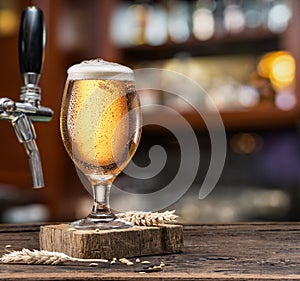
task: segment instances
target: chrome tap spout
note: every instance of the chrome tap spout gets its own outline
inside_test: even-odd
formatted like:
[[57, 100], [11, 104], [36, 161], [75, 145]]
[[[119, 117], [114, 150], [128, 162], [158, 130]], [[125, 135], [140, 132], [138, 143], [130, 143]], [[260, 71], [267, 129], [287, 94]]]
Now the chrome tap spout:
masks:
[[34, 139], [31, 141], [23, 143], [26, 151], [29, 158], [29, 164], [31, 175], [33, 188], [40, 188], [44, 187], [44, 181], [42, 168], [40, 156], [38, 148]]
[[23, 143], [26, 152], [29, 158], [29, 163], [32, 181], [33, 188], [37, 188], [44, 187], [44, 182], [41, 162], [38, 148], [35, 141], [36, 136], [35, 131], [30, 118], [26, 115], [22, 113], [11, 120], [14, 130], [18, 139], [20, 143]]

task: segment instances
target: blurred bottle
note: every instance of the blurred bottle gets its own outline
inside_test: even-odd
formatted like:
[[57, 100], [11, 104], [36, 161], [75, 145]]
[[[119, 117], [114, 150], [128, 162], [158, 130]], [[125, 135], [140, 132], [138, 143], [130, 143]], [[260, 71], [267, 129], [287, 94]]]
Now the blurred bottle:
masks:
[[198, 0], [195, 4], [195, 9], [192, 16], [193, 24], [193, 33], [196, 39], [203, 41], [208, 40], [212, 38], [215, 32], [215, 22], [213, 12], [215, 10], [216, 6], [216, 2], [213, 0]]
[[19, 24], [19, 8], [20, 4], [16, 1], [6, 0], [1, 0], [0, 3], [0, 35], [1, 37], [12, 36], [18, 32]]
[[145, 37], [145, 33], [149, 8], [150, 6], [146, 4], [131, 4], [126, 2], [120, 4], [115, 10], [111, 18], [110, 27], [110, 33], [113, 41], [116, 45], [126, 47], [124, 46], [139, 45], [146, 43]]
[[182, 43], [188, 40], [190, 36], [191, 32], [190, 6], [188, 2], [179, 0], [170, 0], [167, 2], [168, 12], [168, 30], [169, 36], [171, 40], [172, 41], [176, 43]]
[[269, 30], [273, 33], [280, 33], [284, 32], [287, 28], [290, 20], [292, 16], [292, 11], [290, 5], [289, 7], [290, 2], [282, 0], [275, 0], [277, 1], [272, 1], [271, 6], [268, 12], [267, 22], [267, 26]]
[[110, 35], [112, 39], [113, 42], [118, 46], [126, 46], [131, 45], [130, 43], [130, 39], [129, 39], [131, 35], [130, 33], [133, 25], [133, 19], [128, 17], [127, 16], [127, 11], [130, 5], [127, 3], [121, 3], [114, 11], [111, 18], [110, 25]]
[[155, 3], [148, 7], [147, 15], [145, 17], [146, 19], [144, 29], [145, 27], [145, 42], [150, 45], [154, 45], [155, 46], [164, 44], [167, 40], [168, 39], [167, 18], [167, 13], [164, 6], [159, 3]]
[[243, 31], [245, 27], [245, 15], [242, 8], [242, 2], [239, 0], [224, 0], [224, 26], [227, 33], [235, 34]]
[[243, 3], [243, 7], [245, 19], [245, 26], [250, 29], [254, 29], [258, 28], [262, 25], [263, 21], [263, 1], [259, 0], [254, 0], [252, 1], [244, 1]]

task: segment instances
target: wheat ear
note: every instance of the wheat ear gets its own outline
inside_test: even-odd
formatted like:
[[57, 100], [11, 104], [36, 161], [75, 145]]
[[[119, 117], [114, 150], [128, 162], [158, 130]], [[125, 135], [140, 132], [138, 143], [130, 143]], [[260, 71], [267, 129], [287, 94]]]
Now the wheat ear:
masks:
[[83, 262], [87, 262], [91, 263], [93, 262], [97, 263], [102, 262], [109, 262], [105, 259], [86, 259], [74, 258], [67, 255], [63, 253], [46, 251], [47, 250], [30, 250], [25, 248], [20, 251], [11, 251], [8, 253], [3, 255], [0, 260], [3, 263], [16, 263], [39, 264], [45, 264], [54, 265], [61, 264], [67, 261]]
[[173, 211], [157, 212], [152, 212], [134, 211], [130, 211], [123, 213], [121, 213], [117, 214], [118, 217], [131, 223], [135, 225], [142, 226], [155, 226], [167, 223], [175, 223], [178, 216], [174, 214], [176, 210], [171, 210]]

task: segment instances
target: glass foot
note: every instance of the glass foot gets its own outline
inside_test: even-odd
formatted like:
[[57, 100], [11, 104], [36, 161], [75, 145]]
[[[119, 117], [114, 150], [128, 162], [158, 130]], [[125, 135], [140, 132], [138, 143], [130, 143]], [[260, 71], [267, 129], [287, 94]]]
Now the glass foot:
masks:
[[95, 218], [91, 217], [87, 217], [70, 223], [70, 227], [77, 229], [122, 229], [129, 228], [133, 226], [132, 224], [117, 217], [115, 217], [111, 220]]

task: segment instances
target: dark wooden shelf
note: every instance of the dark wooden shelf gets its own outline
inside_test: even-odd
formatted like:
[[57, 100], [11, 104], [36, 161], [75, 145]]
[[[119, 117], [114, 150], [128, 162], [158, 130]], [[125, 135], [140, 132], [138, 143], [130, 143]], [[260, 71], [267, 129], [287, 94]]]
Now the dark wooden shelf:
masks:
[[[241, 130], [282, 128], [285, 127], [295, 126], [298, 122], [300, 115], [300, 111], [299, 107], [295, 107], [294, 109], [287, 111], [280, 110], [271, 104], [261, 104], [261, 105], [248, 109], [235, 111], [221, 112], [220, 115], [226, 130]], [[171, 114], [154, 112], [152, 113], [148, 112], [142, 115], [146, 125], [150, 119], [152, 124], [156, 124], [159, 126], [154, 126], [150, 125], [145, 127], [145, 132], [159, 132], [160, 130], [159, 124], [161, 124], [161, 120], [164, 120], [164, 123], [174, 126], [178, 129], [183, 129], [185, 128], [174, 120], [174, 115]], [[218, 119], [216, 119], [216, 114], [207, 112], [202, 114], [208, 122], [206, 125], [201, 116], [197, 113], [182, 112], [181, 114], [190, 124], [195, 130], [206, 130], [207, 126], [218, 126]]]
[[255, 30], [250, 29], [236, 35], [222, 34], [218, 36], [214, 36], [212, 39], [205, 41], [200, 41], [192, 37], [187, 41], [183, 43], [174, 43], [170, 41], [162, 45], [156, 46], [142, 45], [120, 48], [122, 55], [126, 61], [137, 61], [158, 60], [170, 58], [180, 53], [195, 57], [196, 56], [208, 56], [225, 55], [244, 54], [248, 53], [255, 54], [259, 54], [280, 49], [280, 36], [263, 29]]

